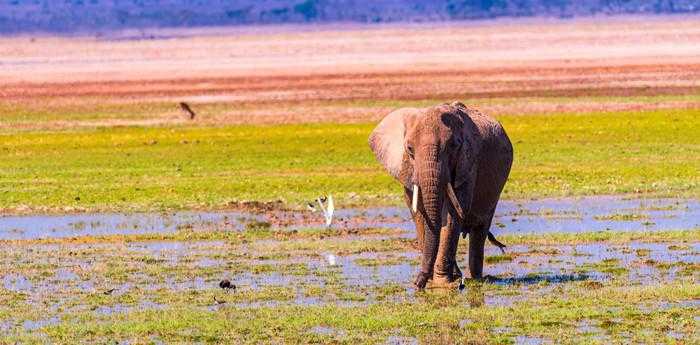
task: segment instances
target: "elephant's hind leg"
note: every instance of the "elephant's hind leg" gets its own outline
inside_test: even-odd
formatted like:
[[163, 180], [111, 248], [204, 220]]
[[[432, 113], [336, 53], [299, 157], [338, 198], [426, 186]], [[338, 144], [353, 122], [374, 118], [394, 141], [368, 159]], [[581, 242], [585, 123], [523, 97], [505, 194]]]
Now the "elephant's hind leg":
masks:
[[469, 266], [471, 277], [474, 279], [481, 279], [483, 274], [483, 267], [485, 242], [489, 235], [490, 228], [495, 211], [495, 206], [488, 211], [486, 215], [478, 216], [473, 213], [470, 217], [470, 223], [474, 224], [469, 235]]
[[472, 279], [481, 279], [483, 272], [484, 251], [485, 241], [487, 237], [488, 227], [480, 226], [471, 230], [469, 237], [469, 250], [468, 257], [470, 274]]

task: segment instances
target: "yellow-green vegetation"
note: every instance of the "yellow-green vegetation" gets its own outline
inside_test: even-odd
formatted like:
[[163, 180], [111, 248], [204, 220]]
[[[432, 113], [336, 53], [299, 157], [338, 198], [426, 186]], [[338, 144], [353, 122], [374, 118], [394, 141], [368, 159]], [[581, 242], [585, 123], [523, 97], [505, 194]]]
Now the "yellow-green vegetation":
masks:
[[513, 256], [511, 255], [503, 254], [505, 255], [501, 255], [487, 256], [485, 259], [485, 263], [490, 263], [509, 262], [513, 260]]
[[417, 264], [419, 261], [410, 259], [404, 256], [396, 255], [391, 255], [380, 258], [359, 258], [353, 261], [355, 264], [365, 266], [372, 267], [376, 267], [388, 265], [395, 265], [403, 263], [410, 263]]
[[[69, 211], [78, 208], [90, 210], [144, 210], [229, 207], [231, 202], [246, 200], [268, 201], [283, 200], [288, 207], [302, 207], [302, 201], [313, 199], [320, 193], [332, 193], [342, 205], [368, 205], [399, 204], [401, 200], [398, 186], [375, 161], [367, 146], [367, 136], [375, 124], [306, 124], [290, 125], [207, 127], [119, 127], [43, 132], [7, 132], [0, 135], [0, 209], [24, 212]], [[700, 109], [610, 113], [558, 114], [499, 117], [515, 146], [515, 162], [503, 196], [510, 199], [552, 196], [634, 193], [648, 195], [697, 196], [700, 192], [697, 172], [700, 168]]]
[[594, 216], [594, 219], [599, 220], [624, 221], [646, 220], [650, 218], [647, 214], [629, 213], [615, 213], [617, 214], [602, 215], [598, 216]]
[[[415, 302], [393, 303], [381, 303], [361, 308], [334, 306], [299, 306], [263, 307], [258, 309], [225, 307], [212, 311], [183, 304], [175, 304], [164, 311], [160, 310], [139, 311], [102, 317], [76, 316], [82, 323], [66, 322], [45, 328], [50, 339], [64, 344], [78, 340], [99, 341], [109, 339], [131, 340], [156, 339], [167, 342], [254, 343], [383, 343], [388, 337], [396, 335], [414, 337], [428, 343], [462, 343], [470, 340], [479, 343], [499, 343], [512, 341], [513, 335], [523, 335], [551, 340], [555, 333], [557, 343], [616, 343], [661, 341], [673, 343], [675, 333], [691, 342], [697, 341], [697, 321], [693, 319], [694, 307], [675, 306], [668, 309], [645, 312], [639, 307], [640, 303], [694, 299], [700, 292], [697, 285], [687, 283], [662, 285], [655, 287], [627, 287], [615, 284], [592, 290], [576, 282], [563, 287], [557, 296], [544, 296], [509, 307], [468, 306], [469, 294], [479, 294], [480, 285], [470, 286], [467, 293], [448, 296], [419, 296]], [[577, 325], [587, 321], [604, 330], [604, 336], [580, 329]], [[311, 329], [319, 325], [337, 330], [326, 335], [313, 333]], [[33, 339], [19, 336], [8, 340]]]
[[583, 265], [581, 268], [586, 269], [593, 269], [600, 272], [604, 273], [608, 273], [617, 275], [621, 275], [629, 271], [624, 267], [622, 267], [619, 259], [606, 259], [594, 264]]

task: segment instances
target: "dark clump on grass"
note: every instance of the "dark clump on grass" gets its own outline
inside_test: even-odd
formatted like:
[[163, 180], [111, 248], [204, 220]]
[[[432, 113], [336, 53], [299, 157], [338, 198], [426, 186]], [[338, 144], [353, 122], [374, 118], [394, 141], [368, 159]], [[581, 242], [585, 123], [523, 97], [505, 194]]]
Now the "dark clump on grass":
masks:
[[269, 222], [265, 221], [251, 220], [246, 223], [245, 228], [246, 231], [265, 231], [270, 230], [272, 226]]

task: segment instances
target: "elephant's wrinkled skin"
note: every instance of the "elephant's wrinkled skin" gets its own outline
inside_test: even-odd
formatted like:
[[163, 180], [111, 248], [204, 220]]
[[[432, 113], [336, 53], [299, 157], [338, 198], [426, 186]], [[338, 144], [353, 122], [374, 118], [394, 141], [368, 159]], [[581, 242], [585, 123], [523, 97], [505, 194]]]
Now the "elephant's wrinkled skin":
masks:
[[[512, 145], [502, 126], [495, 120], [459, 102], [426, 108], [403, 108], [388, 114], [369, 136], [369, 144], [375, 155], [391, 175], [401, 182], [404, 187], [407, 203], [411, 209], [414, 185], [418, 190], [416, 212], [412, 212], [414, 218], [419, 246], [422, 250], [421, 270], [414, 284], [419, 288], [424, 288], [428, 280], [432, 279], [434, 284], [443, 284], [461, 278], [461, 273], [456, 264], [456, 255], [460, 232], [469, 233], [469, 268], [472, 278], [482, 278], [484, 247], [498, 200], [511, 168], [513, 153]], [[450, 187], [454, 193], [450, 198]]]

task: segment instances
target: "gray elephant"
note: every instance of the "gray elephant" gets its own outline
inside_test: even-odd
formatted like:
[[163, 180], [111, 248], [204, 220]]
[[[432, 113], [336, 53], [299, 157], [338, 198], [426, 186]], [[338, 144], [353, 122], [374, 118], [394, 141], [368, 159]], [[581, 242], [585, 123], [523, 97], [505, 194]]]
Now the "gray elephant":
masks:
[[487, 238], [500, 247], [504, 246], [493, 237], [489, 230], [498, 200], [510, 171], [513, 158], [513, 149], [510, 141], [501, 125], [490, 117], [459, 102], [426, 108], [403, 108], [388, 114], [369, 136], [369, 144], [376, 157], [386, 170], [404, 186], [405, 198], [416, 224], [417, 240], [422, 252], [421, 269], [414, 283], [421, 290], [431, 278], [435, 285], [447, 284], [461, 278], [462, 274], [456, 263], [457, 246], [460, 234], [469, 235], [469, 269], [472, 278], [482, 278], [485, 242]]

